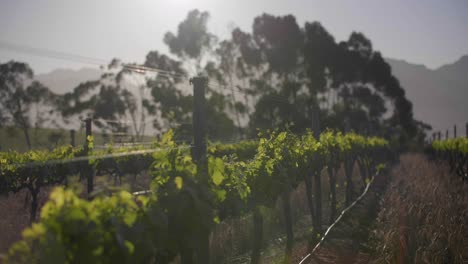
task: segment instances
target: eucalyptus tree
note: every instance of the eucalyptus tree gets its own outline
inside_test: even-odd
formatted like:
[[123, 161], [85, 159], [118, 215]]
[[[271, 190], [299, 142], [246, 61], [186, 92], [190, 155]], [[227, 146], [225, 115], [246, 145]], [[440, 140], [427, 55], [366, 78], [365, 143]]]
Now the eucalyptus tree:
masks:
[[106, 68], [106, 72], [103, 73], [100, 78], [96, 80], [92, 80], [81, 83], [70, 92], [64, 94], [59, 103], [59, 108], [65, 120], [75, 117], [82, 120], [92, 115], [94, 124], [105, 132], [110, 132], [110, 133], [126, 131], [129, 127], [122, 121], [125, 117], [128, 102], [124, 101], [122, 90], [119, 83], [123, 74], [119, 66], [120, 62], [114, 58]]
[[307, 119], [304, 115], [303, 108], [306, 104], [304, 93], [304, 69], [301, 64], [302, 58], [303, 34], [293, 15], [281, 16], [275, 16], [264, 14], [254, 19], [252, 34], [246, 33], [236, 29], [233, 33], [233, 38], [239, 47], [245, 63], [244, 71], [250, 71], [250, 86], [253, 87], [256, 98], [255, 110], [250, 117], [250, 126], [257, 128], [270, 128], [285, 125], [289, 123], [294, 123], [291, 129], [295, 131], [304, 126]]
[[54, 110], [52, 106], [56, 96], [46, 87], [39, 82], [33, 80], [34, 76], [33, 70], [25, 63], [11, 61], [0, 65], [0, 120], [1, 125], [8, 124], [20, 127], [23, 132], [27, 146], [30, 150], [32, 146], [30, 135], [30, 128], [36, 123], [45, 121], [49, 119]]
[[178, 25], [177, 33], [167, 32], [164, 37], [164, 41], [168, 46], [171, 52], [172, 53], [184, 61], [187, 65], [191, 74], [198, 74], [202, 72], [203, 68], [204, 59], [210, 52], [216, 39], [216, 37], [208, 31], [207, 24], [210, 16], [208, 12], [202, 12], [196, 9], [189, 12], [185, 20]]

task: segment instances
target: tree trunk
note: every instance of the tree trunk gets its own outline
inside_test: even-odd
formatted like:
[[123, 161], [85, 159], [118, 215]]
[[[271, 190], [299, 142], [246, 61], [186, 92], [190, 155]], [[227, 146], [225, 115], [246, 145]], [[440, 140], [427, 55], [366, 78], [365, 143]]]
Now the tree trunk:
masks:
[[353, 194], [354, 188], [352, 178], [353, 169], [354, 165], [354, 162], [349, 160], [350, 159], [346, 159], [344, 165], [346, 181], [346, 202], [345, 200], [346, 206], [349, 206], [350, 205], [353, 198]]
[[314, 228], [316, 232], [317, 229], [316, 220], [314, 204], [313, 196], [312, 191], [312, 176], [310, 175], [306, 175], [305, 180], [306, 193], [307, 197], [308, 205], [310, 213], [312, 225]]
[[337, 211], [336, 204], [336, 169], [332, 168], [333, 167], [328, 167], [328, 171], [330, 188], [330, 217], [329, 222], [332, 224], [336, 217], [336, 209]]
[[193, 250], [190, 248], [185, 247], [183, 248], [182, 248], [180, 253], [181, 259], [181, 264], [193, 264]]
[[294, 240], [293, 227], [291, 210], [290, 199], [290, 191], [285, 191], [282, 196], [283, 204], [283, 211], [285, 219], [285, 223], [286, 235], [287, 238], [286, 243], [286, 255], [285, 258], [287, 263], [290, 258], [292, 253], [292, 249]]
[[31, 194], [31, 204], [30, 219], [30, 223], [32, 223], [36, 221], [36, 217], [38, 205], [38, 197], [39, 189], [33, 188], [35, 187], [30, 187], [29, 190]]
[[317, 231], [320, 235], [322, 232], [322, 199], [321, 180], [321, 175], [320, 171], [316, 171], [314, 177], [315, 181], [315, 185], [316, 207], [315, 205], [316, 211], [315, 215], [316, 217]]
[[234, 92], [234, 87], [233, 78], [232, 74], [229, 74], [229, 85], [231, 89], [231, 94], [232, 104], [235, 111], [236, 119], [239, 132], [239, 138], [243, 137], [242, 136], [242, 128], [240, 122], [240, 118], [239, 113], [235, 105], [236, 103]]
[[18, 96], [17, 95], [16, 101], [18, 115], [10, 109], [11, 113], [14, 118], [15, 122], [21, 127], [25, 136], [26, 141], [29, 151], [31, 148], [31, 143], [29, 133], [28, 123], [27, 123], [25, 118], [22, 113], [23, 112], [22, 107], [22, 105], [20, 101], [20, 97]]
[[361, 188], [361, 194], [364, 191], [366, 184], [367, 177], [366, 168], [364, 163], [366, 162], [362, 161], [360, 162], [358, 162], [360, 173], [361, 178], [363, 186]]
[[253, 248], [251, 258], [251, 262], [252, 264], [256, 264], [260, 263], [260, 256], [262, 248], [263, 242], [263, 217], [261, 213], [260, 209], [257, 205], [254, 209], [253, 216], [253, 223], [254, 229], [253, 236], [254, 234], [253, 241]]
[[203, 230], [202, 234], [200, 236], [198, 248], [197, 253], [197, 263], [200, 264], [205, 264], [203, 263], [209, 264], [210, 262], [209, 249], [209, 234], [210, 234], [209, 230]]
[[23, 131], [26, 141], [27, 146], [30, 151], [32, 147], [29, 133], [29, 128], [27, 126], [23, 126]]
[[373, 162], [366, 164], [366, 172], [367, 178], [371, 179], [370, 178], [372, 177], [373, 173], [373, 168], [375, 167], [373, 163]]

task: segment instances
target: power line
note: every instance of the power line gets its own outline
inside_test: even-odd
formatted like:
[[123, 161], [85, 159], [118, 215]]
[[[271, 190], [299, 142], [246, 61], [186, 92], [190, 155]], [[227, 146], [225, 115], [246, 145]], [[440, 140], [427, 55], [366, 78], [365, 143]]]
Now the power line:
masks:
[[96, 58], [69, 53], [56, 51], [48, 49], [38, 48], [31, 47], [26, 45], [21, 45], [8, 42], [0, 40], [0, 48], [11, 51], [19, 53], [24, 53], [36, 56], [62, 60], [70, 61], [101, 66], [107, 64], [107, 60]]
[[[25, 45], [22, 45], [0, 40], [0, 48], [3, 49], [8, 50], [19, 53], [23, 53], [32, 55], [36, 56], [69, 61], [100, 66], [107, 65], [108, 61], [101, 58], [90, 57], [66, 52], [57, 51], [49, 49], [37, 48]], [[170, 71], [157, 68], [133, 64], [127, 64], [123, 63], [122, 67], [133, 71], [143, 73], [149, 71], [156, 72], [164, 77], [171, 77], [188, 78], [186, 74], [184, 73], [174, 71]]]
[[144, 65], [128, 64], [123, 64], [123, 67], [133, 71], [139, 72], [143, 73], [147, 71], [157, 72], [157, 73], [166, 75], [171, 76], [177, 77], [188, 78], [188, 75], [182, 72], [170, 71], [158, 68], [145, 66]]

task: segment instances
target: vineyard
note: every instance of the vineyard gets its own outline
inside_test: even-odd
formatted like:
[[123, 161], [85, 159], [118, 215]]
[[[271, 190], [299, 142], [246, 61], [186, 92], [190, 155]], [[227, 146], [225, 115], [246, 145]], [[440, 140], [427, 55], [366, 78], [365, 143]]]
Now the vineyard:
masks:
[[[8, 263], [200, 263], [264, 263], [275, 262], [290, 263], [297, 260], [304, 264], [313, 260], [341, 220], [354, 210], [362, 210], [362, 203], [377, 204], [377, 200], [365, 202], [368, 190], [375, 196], [375, 187], [370, 188], [376, 178], [378, 188], [383, 188], [387, 173], [398, 161], [399, 151], [395, 142], [391, 143], [384, 138], [328, 129], [319, 134], [318, 119], [312, 122], [313, 131], [308, 129], [303, 133], [293, 132], [291, 128], [263, 130], [252, 139], [228, 143], [206, 142], [205, 93], [206, 78], [194, 78], [193, 140], [177, 140], [177, 131], [171, 130], [150, 144], [140, 144], [95, 146], [91, 118], [86, 119], [85, 145], [78, 147], [70, 145], [47, 150], [14, 151], [0, 152], [0, 194], [7, 195], [26, 193], [29, 198], [29, 226], [23, 231], [21, 240], [14, 243], [3, 258]], [[449, 165], [449, 173], [459, 175], [466, 182], [468, 170], [468, 138], [455, 138], [444, 140], [434, 140], [426, 147], [427, 156], [438, 162]], [[307, 250], [298, 258], [298, 246], [307, 245]], [[40, 194], [49, 196], [46, 203], [40, 204]]]
[[[207, 79], [202, 77], [190, 79], [194, 87], [192, 125], [192, 138], [180, 140], [177, 130], [169, 130], [159, 139], [147, 144], [111, 145], [97, 146], [92, 132], [93, 118], [85, 119], [84, 145], [80, 146], [65, 145], [48, 150], [12, 151], [0, 152], [0, 194], [7, 196], [27, 193], [30, 225], [23, 231], [21, 239], [10, 246], [4, 260], [8, 263], [259, 263], [279, 262], [284, 263], [313, 261], [330, 234], [355, 210], [364, 210], [362, 204], [369, 203], [376, 207], [377, 201], [366, 201], [367, 192], [377, 198], [376, 188], [383, 190], [389, 170], [399, 161], [400, 144], [380, 137], [328, 129], [320, 133], [318, 116], [312, 117], [312, 128], [298, 134], [290, 124], [281, 128], [260, 130], [252, 140], [237, 140], [233, 142], [207, 142], [206, 97]], [[434, 140], [426, 148], [427, 156], [440, 163], [449, 165], [449, 173], [458, 175], [466, 183], [468, 170], [468, 138], [454, 138], [445, 140]], [[40, 196], [48, 196], [46, 203], [40, 204]], [[357, 222], [365, 223], [365, 216]]]
[[213, 144], [208, 146], [208, 154], [205, 160], [194, 162], [191, 156], [191, 147], [173, 142], [173, 133], [169, 132], [149, 150], [140, 147], [93, 150], [92, 137], [88, 143], [88, 156], [83, 156], [84, 148], [61, 147], [52, 151], [32, 151], [24, 153], [8, 152], [1, 153], [1, 191], [5, 194], [27, 189], [32, 196], [31, 221], [35, 219], [37, 204], [35, 199], [43, 186], [54, 185], [68, 186], [68, 176], [76, 175], [87, 180], [90, 172], [96, 175], [137, 175], [143, 171], [149, 172], [152, 180], [144, 195], [123, 190], [118, 188], [88, 193], [86, 197], [63, 187], [57, 187], [50, 195], [50, 199], [42, 208], [39, 221], [23, 232], [23, 240], [15, 244], [9, 251], [8, 260], [12, 262], [71, 262], [123, 262], [170, 262], [179, 254], [182, 263], [190, 263], [195, 256], [199, 263], [207, 263], [209, 256], [209, 238], [212, 227], [226, 219], [253, 214], [254, 243], [251, 254], [252, 262], [258, 262], [262, 248], [262, 208], [273, 207], [277, 199], [283, 200], [286, 235], [286, 257], [290, 253], [294, 239], [292, 230], [290, 194], [301, 182], [305, 182], [310, 212], [313, 222], [313, 236], [323, 233], [321, 182], [321, 171], [327, 169], [330, 185], [331, 220], [336, 217], [336, 171], [345, 163], [347, 182], [345, 190], [346, 204], [350, 204], [355, 193], [351, 179], [352, 168], [358, 163], [363, 183], [367, 183], [378, 169], [382, 169], [390, 154], [385, 140], [374, 137], [365, 137], [350, 133], [323, 132], [317, 139], [309, 132], [299, 136], [287, 131], [273, 131], [259, 135], [259, 140], [230, 144]]
[[[449, 165], [450, 169], [450, 173], [455, 173], [459, 176], [464, 180], [468, 180], [468, 134], [466, 138], [456, 138], [444, 140], [443, 141], [439, 140], [433, 141], [430, 149], [429, 150], [429, 154], [435, 158], [447, 161]], [[467, 134], [468, 132], [468, 125], [467, 127]]]
[[[56, 36], [43, 48], [0, 39], [0, 50], [94, 66], [90, 69], [74, 70], [66, 68], [41, 73], [34, 62], [9, 59], [0, 63], [0, 245], [0, 263], [156, 263], [160, 264], [365, 263], [468, 263], [468, 257], [468, 123], [460, 118], [428, 113], [448, 102], [455, 112], [463, 113], [465, 102], [446, 98], [442, 94], [452, 86], [462, 91], [466, 82], [455, 78], [465, 71], [462, 61], [430, 71], [431, 79], [423, 82], [425, 87], [443, 84], [436, 94], [420, 96], [432, 106], [425, 110], [414, 97], [415, 88], [409, 89], [396, 72], [407, 78], [409, 70], [395, 71], [387, 61], [393, 61], [376, 48], [363, 32], [352, 31], [347, 38], [333, 36], [319, 21], [297, 20], [293, 14], [275, 15], [263, 13], [253, 18], [251, 31], [229, 24], [228, 34], [219, 37], [208, 29], [210, 13], [193, 7], [173, 31], [161, 32], [145, 25], [151, 19], [142, 15], [151, 8], [132, 9], [142, 3], [127, 8], [104, 4], [107, 8], [91, 15], [112, 13], [115, 18], [98, 15], [106, 20], [106, 33], [93, 40], [89, 28], [79, 29], [54, 18], [51, 24], [67, 25], [60, 32], [86, 33], [86, 44]], [[125, 59], [105, 54], [100, 58], [57, 50], [53, 45], [67, 41], [96, 52], [116, 48]], [[144, 37], [156, 34], [163, 36], [164, 52], [144, 42]], [[82, 10], [86, 17], [100, 6], [94, 5], [88, 9], [71, 8], [74, 18]], [[130, 55], [143, 47], [151, 48], [142, 61]], [[38, 36], [48, 32], [48, 25], [27, 35]], [[131, 14], [137, 16], [130, 30], [124, 27]], [[460, 124], [467, 127], [465, 137], [460, 136]], [[445, 129], [447, 122], [452, 122], [442, 138], [441, 123]], [[251, 14], [249, 7], [237, 3], [245, 13]], [[34, 25], [28, 16], [20, 25]], [[389, 34], [378, 46], [392, 41]], [[13, 19], [26, 12], [1, 17]], [[155, 10], [169, 14], [167, 6]], [[162, 19], [156, 25], [171, 26]], [[39, 8], [29, 8], [40, 14], [44, 8]], [[98, 46], [112, 39], [106, 48]], [[110, 37], [115, 30], [119, 37]]]

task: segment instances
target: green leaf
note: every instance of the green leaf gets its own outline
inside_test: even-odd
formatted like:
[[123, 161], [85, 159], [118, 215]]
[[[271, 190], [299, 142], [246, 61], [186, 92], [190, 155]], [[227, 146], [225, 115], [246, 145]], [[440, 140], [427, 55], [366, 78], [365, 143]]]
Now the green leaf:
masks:
[[133, 254], [135, 246], [134, 248], [134, 246], [130, 241], [126, 240], [125, 239], [125, 243], [124, 241], [126, 247], [127, 247], [129, 254]]
[[222, 182], [224, 180], [224, 176], [223, 175], [220, 171], [216, 170], [216, 172], [215, 170], [212, 176], [213, 183], [217, 186], [219, 186]]
[[226, 199], [226, 195], [227, 193], [226, 191], [221, 189], [222, 190], [216, 190], [215, 192], [218, 199], [218, 200], [223, 201]]
[[183, 184], [183, 178], [178, 176], [176, 177], [175, 177], [174, 181], [178, 190], [180, 190], [182, 188]]

